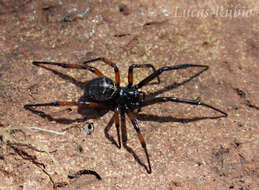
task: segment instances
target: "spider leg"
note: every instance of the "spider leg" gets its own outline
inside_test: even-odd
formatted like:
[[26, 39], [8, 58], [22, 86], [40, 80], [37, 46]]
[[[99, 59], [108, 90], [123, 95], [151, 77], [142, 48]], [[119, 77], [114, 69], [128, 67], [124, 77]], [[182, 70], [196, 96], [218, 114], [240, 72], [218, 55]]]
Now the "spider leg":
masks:
[[228, 115], [228, 114], [221, 110], [210, 105], [204, 103], [198, 100], [187, 99], [172, 97], [156, 97], [151, 99], [143, 101], [140, 107], [143, 107], [149, 105], [158, 103], [167, 102], [172, 101], [170, 102], [184, 103], [194, 105], [198, 105], [202, 106], [207, 107], [220, 113], [224, 115], [220, 117], [227, 117]]
[[98, 76], [104, 76], [99, 70], [93, 67], [85, 65], [68, 64], [63, 63], [49, 62], [41, 62], [35, 61], [31, 63], [37, 66], [42, 65], [47, 65], [45, 64], [58, 66], [68, 69], [81, 69], [88, 70]]
[[137, 155], [133, 150], [132, 148], [127, 145], [127, 139], [128, 141], [127, 135], [126, 122], [125, 118], [125, 114], [123, 111], [121, 114], [121, 127], [122, 143], [123, 147], [131, 154], [132, 154], [134, 158], [139, 164], [145, 168], [148, 173], [151, 173], [151, 169], [148, 169], [145, 164], [141, 161]]
[[119, 70], [117, 66], [115, 65], [117, 64], [115, 64], [109, 60], [103, 57], [98, 58], [94, 59], [93, 59], [86, 61], [81, 64], [83, 64], [87, 65], [89, 63], [96, 62], [100, 61], [103, 62], [108, 65], [114, 68], [115, 76], [115, 83], [118, 87], [120, 84], [120, 79]]
[[133, 86], [137, 89], [138, 89], [142, 87], [148, 83], [150, 81], [154, 79], [154, 78], [159, 76], [162, 72], [167, 71], [173, 70], [184, 69], [191, 67], [201, 67], [205, 69], [202, 72], [208, 69], [209, 67], [205, 65], [201, 65], [187, 64], [183, 64], [181, 65], [176, 65], [167, 67], [163, 67], [155, 71], [140, 82], [137, 85]]
[[[152, 68], [153, 72], [154, 72], [156, 71], [153, 65], [151, 64], [140, 64], [142, 65], [138, 64], [134, 64], [130, 66], [128, 70], [128, 87], [131, 87], [133, 83], [133, 69], [136, 68]], [[157, 84], [161, 83], [160, 82], [160, 79], [158, 75], [157, 77], [157, 81], [158, 80]]]
[[[132, 126], [133, 124], [135, 130], [136, 130], [138, 137], [142, 147], [144, 150], [147, 160], [148, 164], [148, 168], [143, 163], [140, 165], [144, 165], [144, 166], [147, 172], [148, 173], [150, 174], [152, 172], [151, 167], [149, 156], [146, 145], [144, 138], [141, 133], [140, 128], [134, 116], [131, 112], [127, 112], [127, 114], [132, 123]], [[140, 160], [139, 161], [140, 163]]]
[[[117, 107], [114, 112], [115, 112], [113, 117], [112, 120], [105, 129], [105, 134], [106, 138], [114, 144], [119, 148], [121, 148], [120, 132], [119, 129], [119, 112], [118, 107]], [[114, 122], [113, 118], [114, 119], [115, 117], [115, 125], [117, 133], [118, 143], [118, 145], [116, 142], [113, 137], [108, 134], [110, 133], [108, 133]]]
[[79, 102], [62, 102], [59, 101], [55, 102], [46, 103], [38, 104], [28, 104], [24, 105], [25, 110], [26, 109], [30, 109], [30, 107], [34, 107], [51, 106], [59, 107], [66, 106], [77, 106], [82, 105], [87, 106], [91, 108], [104, 107], [104, 104], [100, 103], [90, 102], [85, 101]]

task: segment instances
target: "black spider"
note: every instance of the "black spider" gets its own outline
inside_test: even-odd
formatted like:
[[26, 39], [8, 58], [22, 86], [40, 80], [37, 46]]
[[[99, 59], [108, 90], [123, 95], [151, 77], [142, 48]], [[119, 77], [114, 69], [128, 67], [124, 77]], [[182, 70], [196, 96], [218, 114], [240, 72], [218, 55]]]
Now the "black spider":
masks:
[[[204, 65], [184, 64], [165, 67], [155, 70], [154, 66], [150, 64], [134, 64], [129, 67], [128, 74], [128, 85], [125, 87], [120, 87], [120, 78], [119, 71], [116, 65], [105, 58], [97, 58], [82, 63], [82, 65], [67, 64], [51, 62], [33, 62], [35, 66], [46, 64], [59, 66], [64, 68], [77, 69], [84, 69], [93, 72], [97, 77], [88, 82], [84, 88], [86, 96], [85, 99], [74, 102], [55, 102], [39, 104], [28, 104], [24, 106], [27, 109], [31, 110], [30, 107], [35, 106], [79, 106], [83, 105], [92, 108], [107, 108], [110, 110], [114, 111], [115, 123], [118, 139], [118, 145], [115, 141], [108, 133], [110, 128], [106, 129], [106, 137], [120, 148], [121, 147], [121, 143], [119, 127], [120, 127], [119, 114], [121, 114], [121, 124], [122, 144], [134, 157], [138, 163], [144, 167], [148, 173], [151, 173], [151, 166], [145, 141], [140, 131], [140, 128], [132, 111], [140, 111], [140, 108], [153, 104], [172, 101], [171, 102], [183, 103], [195, 105], [199, 105], [207, 107], [223, 114], [221, 117], [226, 117], [228, 114], [214, 107], [197, 100], [185, 99], [173, 97], [161, 97], [145, 98], [145, 93], [138, 90], [142, 87], [147, 84], [155, 78], [160, 82], [159, 75], [165, 71], [184, 69], [191, 67], [198, 67], [203, 68], [202, 72], [208, 69], [208, 66]], [[125, 117], [125, 113], [129, 118], [137, 133], [139, 140], [145, 152], [148, 165], [148, 167], [142, 162], [140, 160], [133, 150], [127, 144], [126, 124]], [[94, 67], [88, 65], [87, 63], [96, 62], [101, 61], [110, 66], [113, 67], [115, 74], [115, 82], [109, 78], [105, 77], [99, 70]], [[136, 85], [133, 85], [133, 68], [149, 68], [153, 69], [153, 73], [148, 76]]]

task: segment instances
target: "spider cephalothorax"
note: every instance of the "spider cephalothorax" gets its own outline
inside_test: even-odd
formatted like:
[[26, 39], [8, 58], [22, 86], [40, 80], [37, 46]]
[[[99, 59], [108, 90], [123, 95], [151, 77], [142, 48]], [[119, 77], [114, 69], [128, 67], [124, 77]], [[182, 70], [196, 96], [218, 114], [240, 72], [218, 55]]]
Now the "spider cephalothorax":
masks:
[[[85, 92], [85, 99], [81, 99], [80, 101], [68, 102], [55, 102], [39, 104], [28, 104], [24, 106], [27, 109], [31, 110], [31, 107], [44, 106], [77, 106], [84, 105], [93, 108], [107, 108], [114, 112], [115, 123], [118, 139], [118, 145], [108, 133], [109, 129], [107, 129], [106, 137], [120, 148], [121, 146], [121, 140], [123, 145], [127, 150], [127, 151], [133, 155], [137, 162], [145, 168], [149, 174], [151, 171], [151, 166], [145, 141], [141, 133], [140, 128], [133, 113], [135, 110], [139, 111], [142, 107], [157, 103], [168, 102], [184, 103], [188, 104], [204, 106], [223, 114], [221, 117], [227, 117], [226, 113], [214, 107], [197, 100], [186, 99], [173, 97], [155, 97], [147, 99], [145, 97], [145, 93], [138, 90], [142, 87], [157, 77], [158, 83], [160, 83], [159, 75], [165, 71], [184, 69], [192, 67], [198, 67], [203, 68], [202, 72], [208, 69], [208, 66], [204, 65], [185, 64], [163, 67], [157, 70], [150, 64], [141, 64], [143, 65], [134, 64], [129, 67], [128, 78], [128, 85], [125, 87], [120, 87], [120, 79], [119, 70], [115, 64], [105, 58], [97, 58], [85, 62], [80, 65], [69, 64], [50, 62], [33, 62], [34, 65], [41, 65], [46, 64], [59, 66], [64, 68], [77, 69], [84, 69], [94, 73], [97, 77], [87, 82], [84, 88]], [[141, 161], [132, 149], [132, 148], [127, 145], [127, 138], [125, 114], [129, 117], [134, 128], [137, 133], [139, 140], [145, 152], [147, 160], [148, 166]], [[114, 68], [115, 74], [115, 82], [105, 76], [96, 68], [88, 65], [88, 63], [94, 62], [101, 61]], [[133, 84], [133, 68], [151, 68], [154, 72], [134, 86]], [[119, 115], [121, 115], [121, 120], [119, 119]], [[122, 139], [121, 139], [120, 134], [122, 135]]]

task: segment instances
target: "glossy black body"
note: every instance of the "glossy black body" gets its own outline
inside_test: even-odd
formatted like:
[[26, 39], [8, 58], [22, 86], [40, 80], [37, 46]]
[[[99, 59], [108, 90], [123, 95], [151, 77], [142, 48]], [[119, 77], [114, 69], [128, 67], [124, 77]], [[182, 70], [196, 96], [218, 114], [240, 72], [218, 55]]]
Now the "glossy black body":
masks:
[[102, 76], [104, 77], [98, 77], [91, 80], [87, 82], [84, 89], [85, 91], [85, 97], [90, 100], [94, 102], [102, 102], [106, 103], [110, 107], [115, 107], [119, 105], [119, 108], [124, 111], [130, 110], [134, 110], [135, 108], [140, 106], [144, 98], [144, 94], [142, 91], [138, 91], [135, 87], [121, 87], [116, 85], [110, 78], [106, 77]]
[[114, 82], [110, 79], [106, 77], [97, 77], [87, 82], [84, 89], [85, 91], [86, 98], [90, 99], [91, 101], [100, 102], [101, 102], [113, 99], [115, 95], [117, 92], [117, 88]]

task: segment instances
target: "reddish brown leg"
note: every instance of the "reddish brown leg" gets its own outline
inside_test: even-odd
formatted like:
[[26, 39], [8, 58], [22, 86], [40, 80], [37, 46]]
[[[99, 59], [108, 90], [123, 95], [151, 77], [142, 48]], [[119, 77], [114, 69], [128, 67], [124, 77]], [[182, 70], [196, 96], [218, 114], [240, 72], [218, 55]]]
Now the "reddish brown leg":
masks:
[[146, 155], [147, 160], [148, 164], [148, 168], [146, 168], [147, 172], [150, 173], [152, 172], [151, 167], [149, 156], [146, 145], [145, 141], [140, 131], [140, 128], [134, 116], [131, 112], [128, 112], [127, 114], [133, 125], [138, 135], [139, 140], [143, 148]]
[[140, 132], [138, 125], [131, 112], [127, 113], [134, 126], [134, 127], [138, 134], [139, 139], [144, 150], [147, 158], [148, 166], [148, 167], [141, 161], [137, 155], [133, 150], [132, 148], [127, 145], [127, 132], [126, 128], [125, 113], [121, 113], [121, 125], [122, 143], [123, 145], [126, 150], [133, 155], [134, 159], [142, 166], [144, 167], [149, 174], [152, 172], [148, 153], [147, 151], [145, 142], [143, 137]]
[[101, 57], [99, 58], [98, 58], [90, 60], [83, 62], [83, 64], [86, 64], [94, 62], [101, 61], [110, 66], [114, 68], [115, 76], [115, 83], [118, 87], [120, 84], [120, 79], [119, 70], [117, 66], [115, 66], [117, 65], [107, 59], [102, 57]]
[[93, 67], [85, 65], [81, 65], [69, 64], [62, 63], [50, 62], [40, 62], [34, 61], [33, 64], [37, 66], [40, 65], [44, 64], [53, 65], [59, 66], [67, 69], [69, 68], [70, 69], [81, 69], [88, 70], [97, 75], [98, 76], [104, 76], [99, 70]]
[[[136, 68], [152, 68], [153, 72], [155, 72], [155, 69], [153, 65], [151, 64], [140, 64], [142, 65], [136, 64], [134, 64], [130, 66], [128, 70], [128, 87], [131, 87], [133, 84], [133, 69]], [[157, 84], [161, 83], [160, 82], [160, 79], [158, 75], [157, 77], [157, 81], [158, 80]]]
[[104, 107], [104, 104], [100, 103], [90, 102], [84, 101], [86, 102], [58, 102], [60, 101], [56, 102], [47, 103], [39, 104], [28, 104], [24, 105], [25, 110], [26, 109], [30, 109], [28, 108], [33, 107], [50, 106], [60, 107], [63, 106], [77, 106], [82, 105], [87, 106], [91, 108]]

